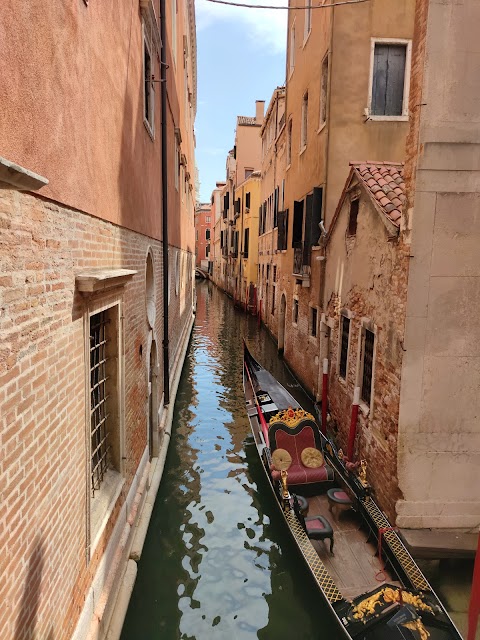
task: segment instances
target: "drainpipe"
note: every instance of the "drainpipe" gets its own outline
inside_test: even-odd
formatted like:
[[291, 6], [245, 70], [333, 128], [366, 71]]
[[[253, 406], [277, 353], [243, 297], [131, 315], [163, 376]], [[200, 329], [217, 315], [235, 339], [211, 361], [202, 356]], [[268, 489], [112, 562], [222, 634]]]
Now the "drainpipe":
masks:
[[170, 387], [169, 346], [169, 320], [168, 305], [169, 283], [169, 259], [168, 236], [168, 185], [167, 180], [168, 176], [167, 143], [167, 82], [166, 73], [167, 69], [166, 56], [166, 5], [165, 0], [160, 0], [160, 19], [161, 53], [160, 72], [161, 80], [160, 84], [161, 90], [161, 170], [162, 192], [162, 229], [163, 251], [163, 310], [164, 314], [163, 331], [163, 366], [164, 388], [164, 405], [168, 405], [170, 401]]

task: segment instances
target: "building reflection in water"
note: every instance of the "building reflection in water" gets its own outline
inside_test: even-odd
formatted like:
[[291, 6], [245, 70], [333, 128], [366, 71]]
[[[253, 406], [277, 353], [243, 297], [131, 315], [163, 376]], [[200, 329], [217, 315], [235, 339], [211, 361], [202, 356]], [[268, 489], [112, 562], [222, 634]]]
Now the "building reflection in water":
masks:
[[267, 486], [265, 477], [252, 442], [245, 410], [242, 385], [242, 336], [246, 337], [253, 352], [296, 395], [301, 392], [286, 371], [268, 334], [258, 329], [256, 320], [234, 308], [230, 299], [206, 282], [197, 285], [197, 310], [195, 327], [177, 395], [172, 436], [163, 478], [153, 513], [122, 635], [122, 640], [219, 639], [241, 640], [256, 637], [264, 639], [294, 637], [298, 640], [325, 637], [335, 640], [334, 626], [285, 530]]

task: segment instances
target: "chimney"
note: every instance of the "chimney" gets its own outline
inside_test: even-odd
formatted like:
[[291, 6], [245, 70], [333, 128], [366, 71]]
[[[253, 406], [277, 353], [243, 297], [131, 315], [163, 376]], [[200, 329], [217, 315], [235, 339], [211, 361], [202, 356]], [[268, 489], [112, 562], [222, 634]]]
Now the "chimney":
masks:
[[264, 119], [264, 111], [265, 101], [263, 100], [257, 100], [256, 103], [256, 124], [262, 124]]

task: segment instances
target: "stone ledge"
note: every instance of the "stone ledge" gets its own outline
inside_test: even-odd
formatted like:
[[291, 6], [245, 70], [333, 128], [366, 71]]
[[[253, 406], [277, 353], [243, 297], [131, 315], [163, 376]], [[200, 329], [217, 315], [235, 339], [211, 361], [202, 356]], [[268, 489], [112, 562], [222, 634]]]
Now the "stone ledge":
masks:
[[75, 278], [77, 290], [83, 293], [94, 293], [98, 291], [104, 291], [119, 286], [124, 286], [138, 271], [118, 268], [120, 269], [94, 269], [77, 273]]
[[477, 549], [478, 533], [459, 529], [400, 529], [401, 536], [408, 550], [414, 558], [431, 559], [454, 558], [473, 558]]
[[45, 178], [14, 163], [0, 156], [0, 181], [12, 186], [20, 190], [35, 191], [47, 185], [49, 181]]

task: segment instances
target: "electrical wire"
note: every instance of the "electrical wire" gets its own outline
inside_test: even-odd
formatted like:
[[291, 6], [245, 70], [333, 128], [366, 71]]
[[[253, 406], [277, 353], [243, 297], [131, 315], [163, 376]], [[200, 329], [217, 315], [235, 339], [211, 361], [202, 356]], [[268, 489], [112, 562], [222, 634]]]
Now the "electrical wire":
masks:
[[327, 4], [312, 5], [292, 7], [288, 6], [268, 5], [259, 5], [253, 4], [232, 2], [228, 0], [205, 0], [208, 2], [238, 7], [260, 9], [289, 10], [300, 10], [321, 9], [343, 5], [358, 4], [369, 1], [370, 0], [344, 0], [344, 1]]

